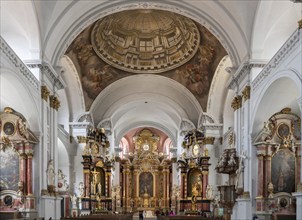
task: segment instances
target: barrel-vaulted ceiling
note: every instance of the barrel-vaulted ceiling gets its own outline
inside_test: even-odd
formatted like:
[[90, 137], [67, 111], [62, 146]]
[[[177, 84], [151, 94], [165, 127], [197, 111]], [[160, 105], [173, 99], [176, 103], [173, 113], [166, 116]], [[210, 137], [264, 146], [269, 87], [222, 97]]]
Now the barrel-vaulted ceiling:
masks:
[[216, 37], [209, 32], [206, 28], [183, 16], [168, 11], [140, 9], [134, 10], [124, 11], [110, 15], [98, 20], [84, 30], [74, 40], [66, 52], [66, 54], [73, 62], [80, 77], [85, 96], [85, 102], [86, 110], [88, 110], [95, 99], [102, 90], [112, 83], [119, 79], [135, 74], [158, 74], [172, 79], [178, 82], [188, 89], [196, 98], [201, 105], [202, 109], [206, 109], [208, 95], [212, 79], [218, 64], [227, 53]]
[[[117, 138], [121, 137], [132, 129], [146, 126], [153, 127], [171, 134], [176, 134], [183, 122], [191, 122], [197, 125], [200, 114], [203, 111], [215, 116], [217, 122], [232, 121], [228, 118], [222, 119], [225, 114], [231, 117], [233, 113], [229, 103], [234, 94], [226, 89], [227, 80], [233, 76], [225, 71], [226, 66], [235, 70], [243, 63], [248, 60], [267, 63], [297, 27], [297, 21], [301, 19], [301, 10], [300, 5], [289, 0], [280, 1], [268, 0], [201, 1], [191, 0], [172, 1], [168, 0], [135, 0], [127, 1], [121, 0], [111, 1], [80, 0], [24, 1], [12, 0], [10, 1], [0, 1], [1, 35], [23, 61], [36, 62], [45, 62], [52, 66], [66, 83], [66, 89], [57, 91], [60, 97], [61, 105], [58, 122], [68, 128], [69, 122], [76, 121], [88, 109], [92, 113], [96, 125], [110, 119]], [[127, 27], [127, 19], [131, 19], [127, 12], [133, 10], [153, 10], [164, 11], [168, 14], [175, 14], [177, 18], [189, 18], [184, 29], [167, 19], [156, 16], [157, 23], [152, 26], [154, 36], [135, 38], [134, 32], [143, 36], [144, 32], [138, 33], [136, 29], [142, 29], [150, 24], [150, 17], [141, 23], [135, 22]], [[125, 12], [123, 25], [113, 33], [108, 32], [100, 38], [96, 24], [105, 25], [100, 21], [108, 21], [118, 13]], [[170, 52], [163, 57], [163, 52], [152, 52], [152, 48], [161, 48], [159, 39], [166, 41], [172, 38], [167, 31], [160, 39], [158, 24], [164, 21], [166, 30], [174, 30], [174, 41], [170, 41]], [[188, 44], [181, 42], [185, 39], [197, 39], [196, 27], [200, 36], [197, 48], [194, 40]], [[102, 39], [107, 40], [116, 38], [113, 44], [100, 44]], [[82, 57], [87, 52], [91, 54], [86, 65]], [[98, 35], [93, 45], [90, 31]], [[209, 80], [200, 80], [204, 73], [209, 74]], [[142, 54], [142, 49], [146, 49], [140, 60], [136, 59], [137, 53]], [[153, 71], [147, 63], [158, 63]], [[122, 60], [118, 55], [121, 50], [126, 56]], [[212, 86], [208, 93], [207, 86], [211, 81]], [[229, 54], [218, 63], [223, 54]], [[225, 109], [229, 109], [229, 114], [224, 113]], [[120, 48], [110, 52], [110, 48]], [[140, 74], [141, 70], [150, 74]], [[128, 35], [127, 28], [133, 33]], [[89, 47], [85, 53], [85, 45]], [[213, 74], [216, 67], [216, 73], [213, 78]], [[211, 64], [204, 65], [207, 61]], [[138, 13], [138, 17], [144, 16]]]

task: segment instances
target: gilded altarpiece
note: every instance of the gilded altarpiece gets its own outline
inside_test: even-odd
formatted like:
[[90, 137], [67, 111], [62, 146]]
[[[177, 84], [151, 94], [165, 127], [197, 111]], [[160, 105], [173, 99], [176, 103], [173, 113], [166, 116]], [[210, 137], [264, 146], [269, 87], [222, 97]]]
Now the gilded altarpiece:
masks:
[[189, 215], [195, 215], [199, 212], [210, 212], [210, 204], [213, 198], [213, 194], [212, 187], [208, 184], [209, 168], [210, 164], [209, 163], [210, 158], [208, 154], [208, 150], [205, 145], [207, 139], [202, 131], [198, 130], [194, 130], [188, 132], [185, 136], [183, 143], [184, 151], [180, 157], [177, 162], [179, 168], [181, 172], [180, 183], [179, 206], [178, 208], [179, 212], [183, 212]]
[[28, 217], [36, 211], [36, 205], [35, 198], [33, 194], [33, 160], [34, 146], [37, 144], [38, 140], [28, 127], [28, 123], [22, 114], [7, 106], [0, 115], [0, 216], [9, 218], [18, 217]]
[[258, 167], [258, 178], [256, 204], [256, 210], [259, 215], [265, 214], [277, 218], [278, 215], [282, 215], [295, 216], [296, 210], [295, 198], [291, 194], [297, 191], [300, 178], [301, 158], [301, 135], [300, 131], [301, 127], [301, 119], [288, 108], [286, 108], [270, 117], [268, 121], [264, 123], [263, 129], [258, 133], [254, 140], [254, 145], [257, 149]]
[[121, 165], [122, 181], [121, 185], [122, 191], [122, 206], [124, 211], [153, 210], [161, 208], [166, 209], [170, 206], [171, 200], [170, 201], [171, 177], [171, 161], [162, 153], [158, 151], [159, 137], [154, 134], [148, 129], [144, 129], [136, 136], [135, 136], [133, 141], [135, 145], [133, 154], [129, 154], [126, 159], [121, 160]]
[[82, 154], [83, 160], [82, 164], [83, 164], [84, 185], [80, 196], [81, 198], [82, 212], [91, 211], [97, 213], [106, 213], [112, 210], [111, 180], [112, 170], [115, 160], [108, 155], [103, 156], [102, 152], [106, 150], [109, 146], [107, 138], [104, 129], [93, 128], [87, 132], [86, 143], [84, 150]]

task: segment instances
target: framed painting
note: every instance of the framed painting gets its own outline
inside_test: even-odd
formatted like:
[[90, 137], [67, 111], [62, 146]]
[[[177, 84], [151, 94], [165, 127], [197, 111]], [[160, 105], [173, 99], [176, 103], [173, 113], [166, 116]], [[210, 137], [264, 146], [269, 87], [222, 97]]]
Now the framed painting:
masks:
[[294, 155], [290, 150], [286, 149], [282, 149], [275, 154], [272, 159], [271, 166], [271, 177], [274, 188], [274, 193], [281, 192], [286, 192], [291, 193], [295, 191], [295, 157]]

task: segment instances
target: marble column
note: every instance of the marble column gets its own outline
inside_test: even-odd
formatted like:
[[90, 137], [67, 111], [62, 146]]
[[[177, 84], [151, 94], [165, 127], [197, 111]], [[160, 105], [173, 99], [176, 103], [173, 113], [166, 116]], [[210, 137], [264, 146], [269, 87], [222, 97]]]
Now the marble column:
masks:
[[263, 183], [264, 181], [264, 156], [262, 154], [258, 154], [257, 156], [258, 160], [258, 176], [257, 193], [257, 197], [258, 197], [262, 198], [264, 195], [263, 189], [264, 189]]
[[266, 155], [264, 159], [265, 159], [265, 169], [266, 173], [265, 182], [263, 188], [264, 191], [263, 194], [265, 197], [268, 197], [268, 186], [271, 181], [271, 155]]
[[202, 198], [205, 199], [206, 199], [206, 188], [208, 184], [208, 171], [206, 170], [204, 171], [202, 171], [202, 182], [203, 180], [202, 189]]
[[23, 152], [23, 148], [21, 152], [18, 153], [20, 154], [19, 159], [20, 162], [19, 167], [20, 165], [19, 172], [19, 178], [22, 183], [23, 183], [23, 195], [27, 195], [27, 183], [26, 172], [27, 168], [26, 163], [27, 165], [26, 159], [27, 161], [27, 155]]
[[27, 157], [27, 176], [26, 174], [27, 180], [27, 195], [32, 196], [33, 193], [32, 188], [33, 183], [32, 178], [33, 171], [32, 168], [32, 164], [33, 152], [34, 151], [30, 150], [26, 153]]
[[186, 173], [182, 171], [181, 170], [180, 185], [180, 192], [181, 190], [180, 197], [181, 199], [185, 199], [186, 196], [185, 191], [185, 181]]

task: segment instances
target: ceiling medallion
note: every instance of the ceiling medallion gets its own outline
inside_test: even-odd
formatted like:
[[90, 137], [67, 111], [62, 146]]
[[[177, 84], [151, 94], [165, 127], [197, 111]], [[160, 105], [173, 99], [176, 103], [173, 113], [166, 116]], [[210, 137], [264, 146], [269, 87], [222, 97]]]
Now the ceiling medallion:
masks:
[[195, 54], [198, 49], [200, 38], [198, 29], [194, 22], [190, 19], [174, 13], [166, 11], [145, 9], [125, 11], [113, 14], [97, 21], [93, 28], [91, 35], [91, 40], [93, 48], [99, 57], [107, 63], [119, 69], [130, 72], [137, 73], [161, 73], [178, 67], [190, 60]]

